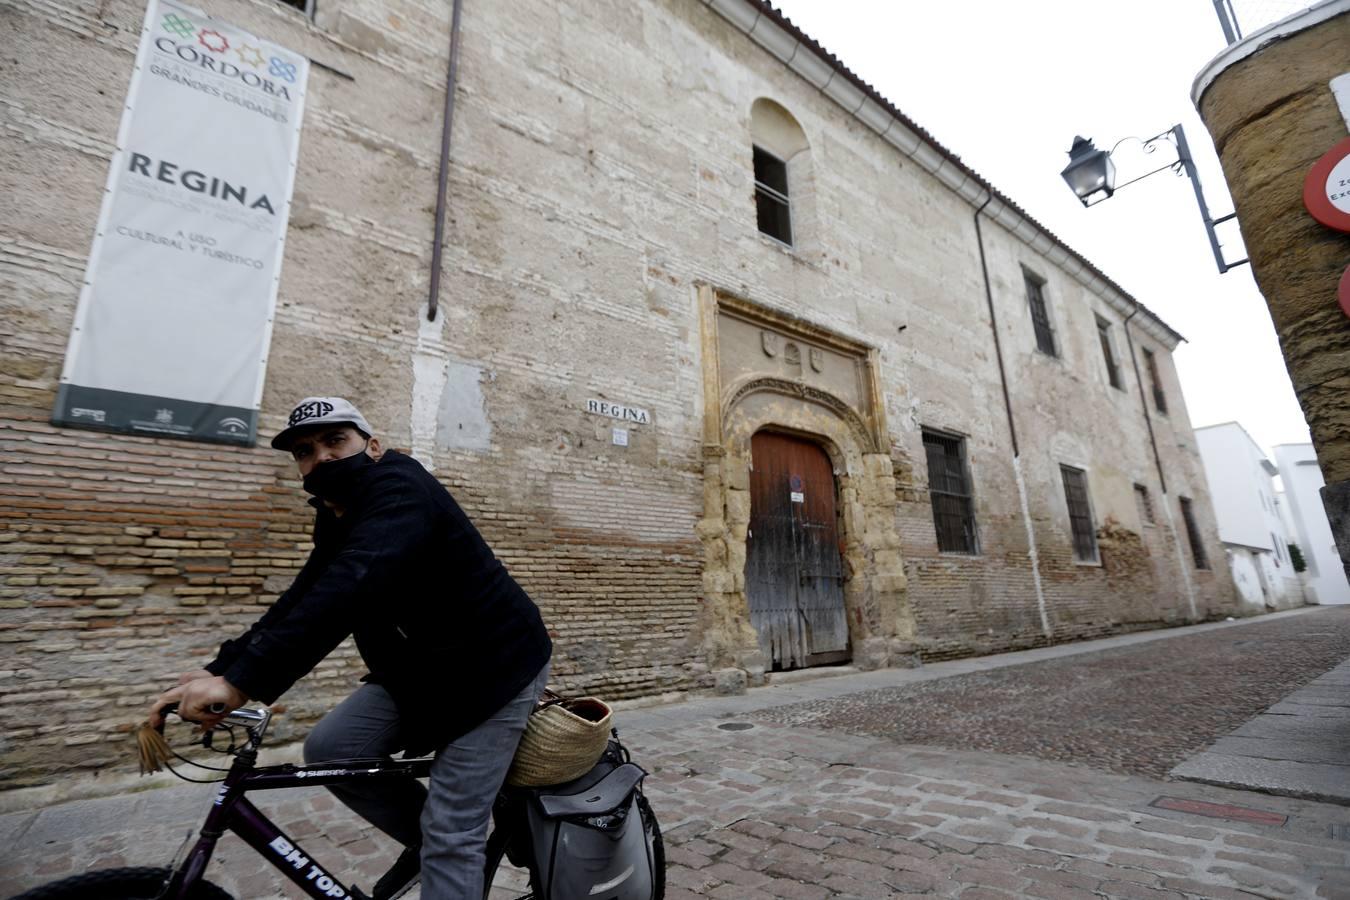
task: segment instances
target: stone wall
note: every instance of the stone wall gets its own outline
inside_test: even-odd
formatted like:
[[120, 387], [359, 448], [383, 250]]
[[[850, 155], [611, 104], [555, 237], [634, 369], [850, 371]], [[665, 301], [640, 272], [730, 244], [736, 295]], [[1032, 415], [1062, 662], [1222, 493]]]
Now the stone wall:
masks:
[[[348, 395], [393, 446], [410, 449], [447, 484], [543, 611], [556, 640], [555, 683], [616, 698], [750, 684], [764, 674], [743, 604], [749, 434], [763, 426], [815, 437], [837, 466], [854, 663], [880, 665], [1022, 647], [1225, 613], [1234, 600], [1170, 353], [1177, 336], [1121, 295], [1090, 290], [1050, 258], [1063, 251], [1046, 238], [983, 222], [996, 322], [989, 317], [972, 206], [695, 0], [465, 3], [440, 316], [425, 318], [448, 35], [448, 6], [407, 0], [319, 0], [315, 22], [271, 0], [202, 0], [205, 10], [315, 59], [261, 421], [269, 436], [298, 396]], [[144, 8], [127, 0], [85, 5], [0, 0], [0, 24], [15, 51], [0, 62], [0, 143], [11, 162], [0, 178], [0, 280], [1, 594], [6, 661], [0, 675], [1, 778], [12, 787], [124, 759], [123, 733], [155, 692], [250, 622], [287, 584], [308, 549], [306, 510], [290, 463], [273, 452], [58, 429], [47, 424]], [[805, 133], [813, 201], [797, 209], [795, 249], [760, 235], [755, 225], [749, 120], [757, 98], [780, 103]], [[722, 373], [717, 312], [729, 308], [857, 362], [856, 386], [759, 372], [756, 392]], [[974, 557], [937, 552], [921, 431], [926, 426], [966, 437], [981, 549]], [[346, 648], [288, 692], [282, 737], [302, 734], [362, 670]], [[1101, 546], [1100, 564], [1074, 562], [1059, 464], [1086, 469]], [[1171, 415], [1152, 417], [1162, 466], [1156, 465], [1124, 331], [1157, 354]], [[1022, 267], [1043, 276], [1061, 355], [1036, 352]], [[1125, 390], [1106, 385], [1094, 315], [1114, 322]], [[1193, 497], [1212, 569], [1192, 566], [1177, 497]], [[643, 409], [651, 418], [614, 443], [615, 420], [588, 411], [591, 399]], [[998, 328], [1021, 452], [1014, 456], [992, 339]], [[53, 55], [78, 59], [99, 78], [38, 78]], [[1131, 484], [1149, 486], [1157, 521], [1141, 521]]]
[[1258, 32], [1216, 59], [1197, 81], [1196, 104], [1214, 140], [1242, 229], [1253, 273], [1267, 301], [1295, 391], [1308, 423], [1326, 483], [1323, 495], [1343, 562], [1350, 559], [1350, 322], [1337, 305], [1337, 287], [1350, 257], [1350, 235], [1320, 225], [1302, 203], [1303, 180], [1314, 163], [1347, 135], [1347, 124], [1329, 87], [1330, 80], [1345, 73], [1350, 55], [1350, 14], [1343, 11], [1326, 18], [1330, 5], [1323, 2], [1274, 33]]

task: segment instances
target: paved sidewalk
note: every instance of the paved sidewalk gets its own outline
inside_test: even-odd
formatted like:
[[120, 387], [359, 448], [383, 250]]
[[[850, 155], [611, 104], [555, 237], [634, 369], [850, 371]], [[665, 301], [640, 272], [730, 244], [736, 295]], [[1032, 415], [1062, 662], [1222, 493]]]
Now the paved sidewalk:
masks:
[[[1301, 612], [1166, 631], [923, 667], [798, 680], [788, 678], [738, 697], [706, 697], [661, 707], [620, 709], [616, 722], [638, 761], [651, 770], [647, 789], [668, 836], [670, 900], [851, 897], [1070, 898], [1157, 898], [1350, 897], [1350, 809], [1337, 805], [1102, 770], [1068, 762], [973, 748], [920, 746], [879, 735], [777, 720], [782, 709], [843, 697], [853, 706], [872, 694], [996, 675], [1032, 682], [1036, 666], [1080, 664], [1086, 673], [1132, 649], [1173, 656], [1207, 635], [1259, 636], [1266, 630], [1329, 620], [1324, 611]], [[88, 867], [165, 864], [211, 803], [211, 787], [187, 785], [0, 814], [0, 896]], [[259, 795], [258, 803], [316, 859], [367, 889], [395, 855], [391, 843], [341, 809], [321, 788]], [[207, 875], [241, 899], [299, 895], [240, 841], [225, 839]]]
[[1208, 749], [1171, 770], [1172, 777], [1199, 782], [1350, 805], [1350, 660], [1321, 676], [1223, 738]]

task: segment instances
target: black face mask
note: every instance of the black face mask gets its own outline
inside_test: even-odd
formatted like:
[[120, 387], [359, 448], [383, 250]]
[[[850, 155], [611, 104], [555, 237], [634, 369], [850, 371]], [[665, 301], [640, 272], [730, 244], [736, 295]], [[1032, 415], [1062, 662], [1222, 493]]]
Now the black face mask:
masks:
[[352, 456], [319, 464], [303, 479], [303, 487], [309, 493], [322, 500], [344, 507], [348, 506], [355, 494], [361, 472], [376, 462], [363, 450]]

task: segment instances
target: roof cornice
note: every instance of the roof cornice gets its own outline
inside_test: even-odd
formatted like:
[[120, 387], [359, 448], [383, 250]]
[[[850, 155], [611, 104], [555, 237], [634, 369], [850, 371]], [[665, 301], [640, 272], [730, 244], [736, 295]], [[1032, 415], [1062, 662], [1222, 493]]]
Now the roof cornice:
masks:
[[1323, 0], [1267, 26], [1226, 47], [1198, 73], [1193, 83], [1191, 94], [1194, 104], [1199, 107], [1204, 94], [1217, 78], [1221, 74], [1233, 65], [1259, 52], [1272, 43], [1286, 38], [1340, 15], [1350, 13], [1350, 0]]

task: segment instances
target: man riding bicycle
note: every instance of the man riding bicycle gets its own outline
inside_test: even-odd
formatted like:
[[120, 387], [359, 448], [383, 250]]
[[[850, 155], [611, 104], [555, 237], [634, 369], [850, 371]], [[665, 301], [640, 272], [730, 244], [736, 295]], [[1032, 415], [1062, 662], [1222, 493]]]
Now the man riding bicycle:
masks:
[[205, 669], [183, 675], [152, 707], [151, 724], [161, 725], [163, 706], [177, 702], [180, 715], [210, 727], [250, 700], [271, 704], [351, 634], [369, 671], [360, 687], [321, 720], [304, 744], [306, 762], [435, 753], [428, 789], [415, 779], [379, 782], [378, 787], [334, 785], [330, 788], [344, 803], [408, 848], [375, 888], [374, 898], [397, 897], [421, 875], [422, 896], [428, 900], [454, 900], [482, 895], [483, 851], [493, 801], [506, 775], [527, 718], [547, 680], [551, 643], [537, 607], [507, 572], [447, 490], [414, 459], [384, 447], [359, 411], [344, 398], [311, 396], [296, 406], [272, 447], [292, 454], [316, 512], [311, 555], [289, 589], [242, 636], [225, 642]]

